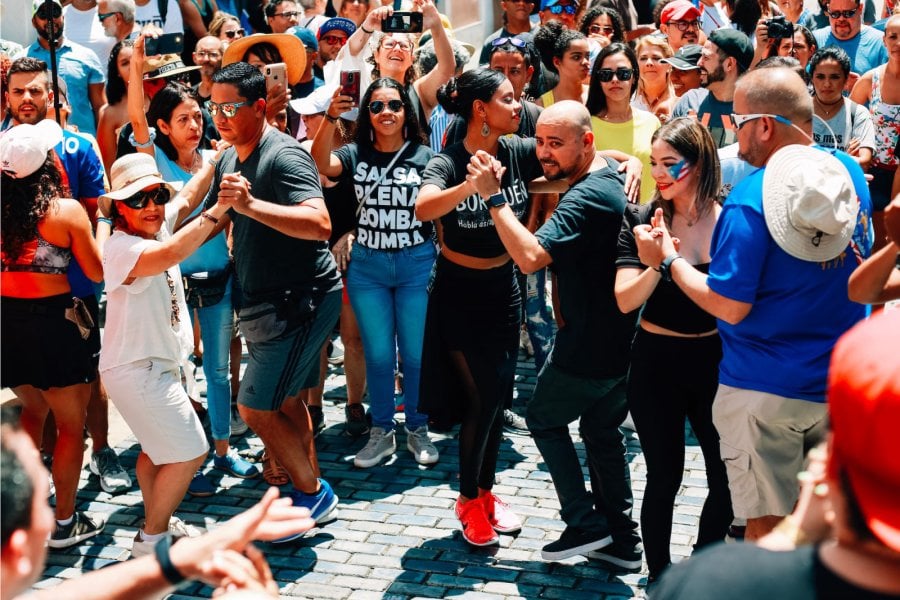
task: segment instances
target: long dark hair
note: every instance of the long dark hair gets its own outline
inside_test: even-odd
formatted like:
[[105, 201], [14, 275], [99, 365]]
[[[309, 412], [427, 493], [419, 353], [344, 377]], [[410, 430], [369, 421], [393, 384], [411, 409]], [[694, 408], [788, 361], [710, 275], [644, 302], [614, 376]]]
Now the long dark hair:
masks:
[[[666, 142], [690, 164], [698, 176], [696, 195], [694, 202], [697, 218], [701, 218], [714, 208], [721, 186], [721, 172], [716, 145], [707, 129], [694, 117], [680, 117], [667, 122], [654, 132], [650, 143], [660, 140]], [[650, 201], [662, 208], [667, 225], [671, 227], [674, 210], [673, 203], [663, 199], [657, 190]]]
[[596, 59], [592, 70], [587, 101], [586, 105], [591, 115], [597, 115], [607, 108], [606, 98], [598, 78], [598, 73], [605, 59], [611, 55], [623, 54], [627, 57], [633, 70], [631, 82], [631, 95], [633, 96], [638, 86], [640, 75], [638, 60], [634, 50], [628, 45], [621, 43], [613, 43], [601, 50]]
[[38, 234], [37, 226], [43, 220], [54, 201], [63, 193], [62, 179], [51, 150], [44, 163], [39, 169], [27, 177], [14, 178], [3, 172], [0, 193], [2, 204], [0, 223], [0, 235], [2, 235], [2, 250], [6, 259], [14, 261], [19, 257], [24, 245], [34, 239]]
[[426, 144], [428, 140], [422, 129], [417, 116], [416, 111], [412, 105], [405, 87], [392, 78], [379, 78], [372, 82], [365, 92], [360, 103], [360, 109], [357, 121], [357, 127], [354, 140], [358, 145], [370, 148], [373, 147], [375, 133], [372, 124], [369, 106], [373, 93], [377, 90], [387, 88], [397, 90], [404, 108], [404, 138], [414, 143]]
[[126, 47], [133, 47], [134, 40], [125, 39], [118, 42], [113, 46], [108, 59], [107, 72], [106, 95], [110, 106], [117, 104], [127, 96], [127, 85], [123, 78], [119, 74], [117, 63], [119, 55], [122, 49]]
[[494, 94], [506, 78], [503, 74], [487, 67], [479, 67], [479, 68], [465, 72], [458, 77], [451, 78], [446, 84], [440, 87], [437, 93], [438, 103], [450, 114], [458, 114], [467, 121], [471, 120], [474, 100], [480, 100], [486, 103], [490, 101]]
[[193, 100], [199, 104], [197, 97], [191, 89], [180, 83], [170, 82], [155, 95], [150, 103], [147, 115], [147, 120], [149, 125], [157, 128], [155, 143], [166, 155], [171, 161], [176, 161], [178, 157], [178, 152], [167, 135], [158, 130], [157, 123], [160, 119], [169, 124], [174, 110], [182, 103], [189, 100]]

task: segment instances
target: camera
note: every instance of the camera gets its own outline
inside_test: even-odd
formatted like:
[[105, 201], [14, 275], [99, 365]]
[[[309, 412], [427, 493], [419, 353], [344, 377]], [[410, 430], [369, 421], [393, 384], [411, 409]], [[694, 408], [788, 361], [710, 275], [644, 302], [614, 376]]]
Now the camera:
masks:
[[393, 13], [382, 21], [382, 31], [385, 33], [421, 33], [423, 29], [423, 16], [421, 12], [398, 12]]
[[794, 33], [794, 24], [786, 19], [784, 16], [779, 16], [766, 20], [765, 24], [767, 28], [767, 34], [770, 39], [781, 39], [792, 38]]

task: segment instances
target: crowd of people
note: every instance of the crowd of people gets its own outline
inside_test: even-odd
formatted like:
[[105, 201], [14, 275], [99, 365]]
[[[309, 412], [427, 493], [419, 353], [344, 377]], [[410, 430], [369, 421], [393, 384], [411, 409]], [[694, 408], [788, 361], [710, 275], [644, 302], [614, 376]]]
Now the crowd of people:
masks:
[[[190, 576], [222, 586], [273, 591], [265, 559], [245, 547], [253, 536], [283, 544], [337, 518], [340, 502], [317, 455], [315, 438], [325, 427], [322, 399], [328, 363], [343, 361], [347, 378], [346, 434], [361, 441], [354, 467], [372, 469], [396, 453], [398, 436], [419, 465], [458, 461], [456, 513], [463, 538], [473, 546], [491, 546], [522, 529], [522, 520], [494, 490], [502, 434], [530, 435], [553, 480], [565, 529], [540, 552], [548, 562], [583, 555], [617, 572], [646, 572], [659, 597], [714, 597], [736, 562], [774, 569], [780, 561], [755, 552], [705, 550], [730, 536], [777, 549], [813, 541], [817, 552], [789, 554], [796, 567], [829, 575], [791, 578], [781, 563], [779, 583], [815, 598], [825, 590], [900, 596], [900, 524], [896, 438], [886, 425], [899, 411], [898, 311], [882, 306], [900, 298], [900, 14], [866, 18], [867, 0], [828, 0], [814, 16], [797, 1], [635, 0], [499, 0], [504, 24], [478, 47], [460, 41], [433, 0], [404, 1], [422, 31], [396, 32], [399, 4], [374, 0], [272, 0], [266, 1], [34, 0], [31, 19], [38, 40], [24, 48], [2, 40], [2, 290], [2, 381], [21, 401], [20, 425], [3, 425], [3, 566], [26, 552], [16, 532], [49, 539], [50, 548], [69, 548], [103, 531], [101, 518], [75, 509], [85, 429], [93, 440], [89, 467], [109, 494], [130, 490], [131, 476], [107, 441], [110, 400], [141, 445], [134, 472], [146, 514], [132, 547], [134, 577], [154, 553], [160, 573], [144, 573], [146, 594]], [[212, 468], [282, 487], [212, 540], [174, 515], [183, 497], [221, 494], [203, 472], [212, 447]], [[696, 532], [697, 557], [670, 569], [674, 503], [683, 477], [686, 418], [701, 447], [709, 487]], [[632, 515], [633, 497], [622, 426], [635, 430], [647, 464], [647, 479], [639, 525]], [[829, 494], [797, 484], [806, 455], [830, 433], [827, 454]], [[539, 378], [522, 415], [512, 407], [519, 347], [533, 354]], [[48, 523], [42, 497], [35, 447], [50, 467], [55, 497], [54, 522]], [[458, 427], [458, 457], [440, 456], [429, 431]], [[234, 450], [231, 441], [251, 430], [265, 445], [257, 464]], [[41, 553], [3, 573], [27, 584], [40, 569]], [[576, 420], [586, 453], [587, 481], [569, 427]], [[195, 553], [169, 551], [172, 536], [195, 538]], [[205, 407], [194, 376], [199, 368], [207, 383]], [[13, 495], [7, 476], [32, 483]], [[866, 443], [880, 472], [864, 467]], [[173, 51], [157, 55], [152, 48], [175, 39]], [[209, 557], [216, 543], [237, 555]], [[841, 559], [868, 569], [863, 581]], [[284, 526], [261, 526], [277, 512]], [[222, 576], [227, 563], [242, 576]]]

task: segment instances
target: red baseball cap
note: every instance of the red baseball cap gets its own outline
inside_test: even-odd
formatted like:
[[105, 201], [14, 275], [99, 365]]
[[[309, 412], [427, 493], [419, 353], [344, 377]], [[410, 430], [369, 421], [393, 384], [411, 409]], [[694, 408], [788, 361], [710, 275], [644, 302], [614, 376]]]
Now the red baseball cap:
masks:
[[671, 21], [691, 20], [695, 20], [699, 19], [701, 15], [701, 11], [688, 0], [674, 0], [665, 6], [661, 13], [660, 20], [661, 24], [666, 24]]
[[847, 475], [852, 490], [866, 523], [874, 535], [887, 547], [900, 553], [900, 435], [897, 430], [900, 417], [900, 310], [893, 310], [876, 316], [854, 327], [839, 340], [834, 350], [830, 366], [828, 396], [832, 433], [828, 474], [836, 479], [842, 471]]

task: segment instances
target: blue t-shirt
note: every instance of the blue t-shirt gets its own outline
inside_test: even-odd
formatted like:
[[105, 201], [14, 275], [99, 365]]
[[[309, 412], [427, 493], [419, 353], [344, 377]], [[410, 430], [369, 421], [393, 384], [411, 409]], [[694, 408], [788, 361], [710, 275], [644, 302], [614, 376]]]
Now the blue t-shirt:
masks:
[[849, 40], [843, 41], [834, 37], [829, 26], [813, 31], [819, 49], [831, 46], [836, 46], [844, 50], [849, 55], [851, 62], [851, 70], [856, 73], [863, 74], [876, 67], [887, 62], [888, 54], [883, 42], [881, 32], [868, 26], [862, 26], [860, 34]]
[[723, 347], [719, 381], [729, 386], [775, 394], [783, 397], [824, 403], [828, 367], [832, 348], [841, 335], [865, 316], [865, 306], [849, 301], [846, 284], [857, 263], [850, 247], [836, 259], [823, 263], [799, 260], [783, 251], [768, 233], [762, 205], [762, 184], [765, 168], [757, 170], [735, 186], [725, 204], [713, 234], [708, 284], [713, 291], [730, 299], [753, 304], [747, 316], [735, 326], [719, 319], [718, 324]]
[[[63, 140], [53, 149], [59, 158], [70, 193], [73, 199], [96, 198], [105, 193], [104, 180], [104, 170], [101, 160], [93, 146], [91, 139], [84, 135], [63, 129]], [[70, 261], [67, 277], [74, 297], [82, 298], [95, 294], [95, 284], [87, 278], [77, 261]]]
[[[65, 39], [56, 53], [59, 75], [66, 83], [69, 104], [72, 108], [68, 121], [71, 125], [77, 126], [80, 131], [96, 136], [95, 114], [90, 101], [89, 86], [93, 84], [103, 84], [106, 80], [104, 68], [92, 50]], [[26, 50], [26, 55], [42, 60], [50, 67], [50, 53], [36, 41]]]

